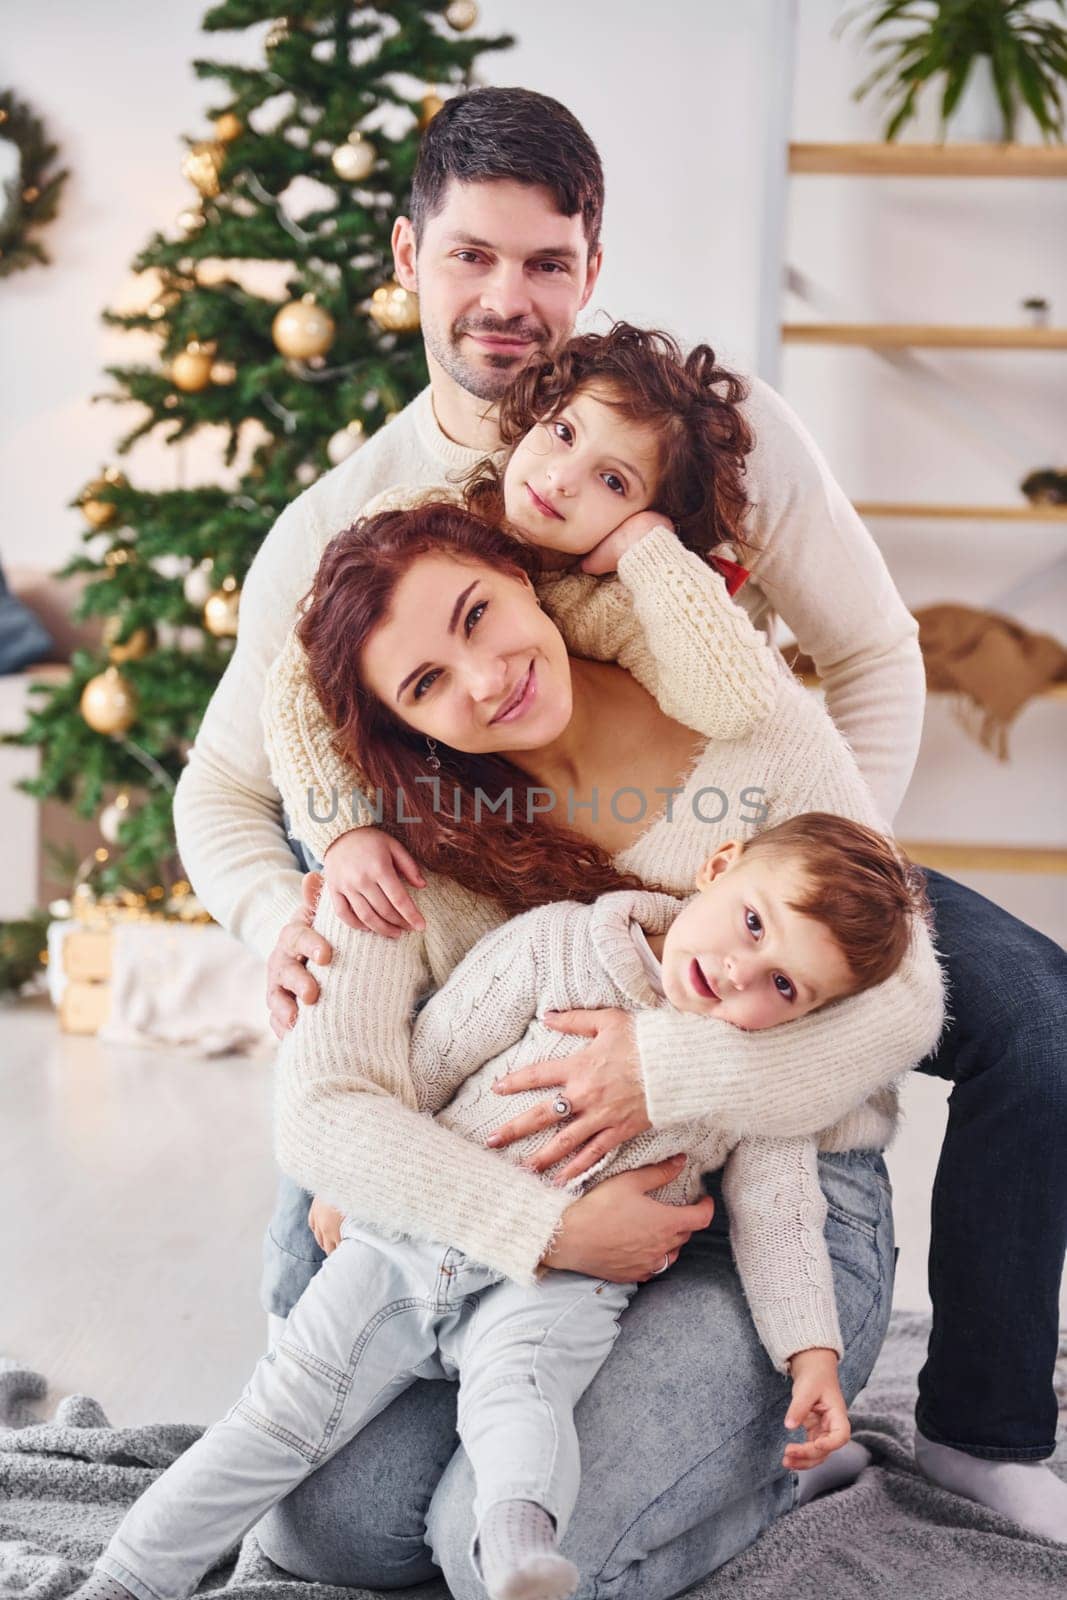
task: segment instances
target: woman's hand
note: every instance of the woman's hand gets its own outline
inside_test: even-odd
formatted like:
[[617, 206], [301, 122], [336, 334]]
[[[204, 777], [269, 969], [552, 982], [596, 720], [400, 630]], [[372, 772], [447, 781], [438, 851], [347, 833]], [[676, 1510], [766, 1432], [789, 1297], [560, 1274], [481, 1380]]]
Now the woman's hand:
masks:
[[[594, 1042], [565, 1059], [538, 1063], [512, 1072], [494, 1083], [495, 1092], [505, 1095], [536, 1088], [560, 1088], [572, 1105], [572, 1113], [557, 1134], [523, 1164], [530, 1170], [539, 1174], [569, 1155], [574, 1157], [553, 1179], [559, 1185], [585, 1172], [611, 1150], [651, 1127], [631, 1015], [616, 1008], [544, 1014], [544, 1024], [561, 1032], [588, 1037]], [[486, 1142], [495, 1149], [561, 1122], [548, 1099], [508, 1123]]]
[[805, 1470], [825, 1460], [829, 1454], [848, 1443], [851, 1433], [846, 1402], [838, 1380], [838, 1358], [835, 1350], [824, 1348], [812, 1348], [794, 1354], [789, 1363], [793, 1384], [792, 1400], [785, 1419], [785, 1427], [789, 1430], [804, 1428], [807, 1442], [803, 1444], [788, 1444], [781, 1464], [788, 1470]]
[[340, 1227], [343, 1219], [343, 1213], [317, 1197], [313, 1201], [308, 1214], [308, 1224], [319, 1246], [327, 1256], [333, 1252], [341, 1241]]
[[673, 528], [668, 518], [652, 510], [647, 510], [632, 514], [588, 553], [579, 564], [581, 570], [594, 575], [602, 575], [616, 571], [620, 559], [625, 553], [654, 529], [662, 527]]
[[649, 1193], [675, 1178], [687, 1159], [679, 1154], [663, 1162], [622, 1173], [606, 1180], [566, 1208], [554, 1247], [543, 1256], [541, 1265], [620, 1283], [646, 1281], [674, 1263], [679, 1252], [694, 1231], [710, 1225], [715, 1205], [709, 1195], [692, 1205], [679, 1206], [651, 1199]]
[[425, 887], [425, 880], [416, 862], [400, 843], [381, 830], [362, 827], [349, 830], [332, 843], [325, 853], [324, 872], [334, 909], [341, 921], [357, 930], [374, 932], [394, 939], [411, 930], [422, 931], [426, 923], [400, 876], [416, 887]]

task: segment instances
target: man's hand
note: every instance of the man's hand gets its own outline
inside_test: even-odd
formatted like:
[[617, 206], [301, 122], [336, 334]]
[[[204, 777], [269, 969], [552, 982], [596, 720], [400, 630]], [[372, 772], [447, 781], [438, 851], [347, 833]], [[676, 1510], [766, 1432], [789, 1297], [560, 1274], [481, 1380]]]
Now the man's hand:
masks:
[[[544, 1024], [561, 1032], [589, 1037], [594, 1042], [564, 1060], [543, 1062], [511, 1072], [494, 1083], [495, 1092], [505, 1095], [536, 1088], [562, 1089], [573, 1110], [559, 1132], [523, 1164], [538, 1174], [568, 1156], [574, 1157], [552, 1180], [560, 1185], [588, 1170], [608, 1152], [651, 1127], [631, 1015], [619, 1009], [606, 1008], [545, 1014]], [[504, 1125], [487, 1143], [492, 1148], [504, 1147], [530, 1134], [561, 1123], [550, 1098]]]
[[588, 553], [579, 564], [581, 570], [594, 575], [603, 575], [616, 571], [621, 557], [650, 532], [657, 528], [666, 527], [673, 530], [673, 526], [668, 518], [652, 510], [648, 510], [635, 513], [628, 517]]
[[320, 965], [329, 964], [333, 950], [326, 940], [311, 927], [323, 881], [321, 874], [308, 873], [302, 882], [303, 906], [284, 926], [267, 965], [267, 1001], [272, 1029], [280, 1040], [297, 1021], [297, 1000], [305, 1004], [314, 1004], [319, 996], [319, 985], [307, 971], [306, 964], [309, 959]]
[[849, 1441], [851, 1434], [846, 1402], [838, 1381], [838, 1358], [835, 1351], [824, 1348], [812, 1348], [794, 1354], [789, 1363], [793, 1384], [792, 1400], [785, 1419], [786, 1430], [805, 1428], [807, 1443], [786, 1446], [782, 1464], [786, 1469], [799, 1471], [815, 1466]]
[[709, 1195], [692, 1205], [678, 1206], [651, 1199], [649, 1194], [678, 1175], [686, 1158], [679, 1154], [663, 1162], [622, 1173], [606, 1180], [566, 1208], [555, 1244], [542, 1259], [542, 1265], [619, 1283], [648, 1281], [674, 1262], [693, 1231], [709, 1226], [714, 1212], [714, 1203]]
[[319, 1246], [327, 1256], [333, 1252], [341, 1241], [340, 1227], [344, 1214], [317, 1197], [313, 1201], [308, 1214], [308, 1224]]

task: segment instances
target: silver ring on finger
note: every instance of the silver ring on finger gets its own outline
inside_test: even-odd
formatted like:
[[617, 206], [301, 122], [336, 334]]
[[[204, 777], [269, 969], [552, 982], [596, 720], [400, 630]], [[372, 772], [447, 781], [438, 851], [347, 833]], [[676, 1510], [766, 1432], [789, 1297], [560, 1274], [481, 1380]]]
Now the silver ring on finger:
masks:
[[552, 1109], [555, 1116], [561, 1120], [568, 1118], [572, 1113], [572, 1105], [568, 1098], [560, 1092], [552, 1103]]
[[660, 1268], [656, 1269], [653, 1275], [661, 1275], [666, 1272], [670, 1264], [670, 1254], [666, 1253], [664, 1257], [663, 1263]]

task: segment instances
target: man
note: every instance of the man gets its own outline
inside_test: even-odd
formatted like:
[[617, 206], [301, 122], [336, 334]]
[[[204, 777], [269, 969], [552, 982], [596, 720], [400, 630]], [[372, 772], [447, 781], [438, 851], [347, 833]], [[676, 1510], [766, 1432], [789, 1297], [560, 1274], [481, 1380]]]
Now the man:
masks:
[[[409, 218], [399, 218], [392, 233], [397, 278], [418, 293], [431, 385], [359, 452], [294, 501], [266, 539], [245, 581], [238, 646], [205, 716], [174, 804], [179, 848], [197, 893], [221, 923], [268, 960], [271, 1019], [279, 1035], [319, 993], [304, 963], [328, 961], [330, 950], [312, 929], [257, 724], [265, 674], [286, 636], [324, 545], [379, 491], [398, 482], [430, 485], [461, 477], [498, 443], [492, 407], [521, 365], [561, 346], [593, 292], [600, 268], [603, 188], [598, 155], [579, 123], [554, 100], [518, 89], [482, 89], [449, 101], [424, 134]], [[1056, 1415], [1051, 1379], [1058, 1334], [1058, 1290], [1067, 1222], [1067, 1183], [1059, 1156], [1067, 1128], [1067, 1078], [1061, 1064], [1066, 963], [1055, 946], [967, 889], [933, 873], [929, 884], [957, 1018], [925, 1070], [957, 1079], [935, 1195], [931, 1279], [935, 1329], [920, 1386], [918, 1459], [931, 1476], [1049, 1536], [1067, 1538], [1067, 1489], [1040, 1463], [1053, 1449]], [[919, 746], [924, 688], [916, 631], [875, 546], [796, 418], [773, 392], [754, 380], [747, 408], [757, 443], [748, 465], [753, 578], [741, 594], [757, 621], [774, 606], [817, 662], [829, 709], [850, 742], [888, 824], [903, 797]], [[390, 1410], [390, 1437], [364, 1435], [331, 1466], [355, 1505], [352, 1473], [411, 1484], [417, 1455], [447, 1459], [452, 1444], [446, 1387], [423, 1384]], [[708, 1572], [759, 1532], [750, 1526], [701, 1535], [697, 1513], [683, 1509], [677, 1468], [687, 1458], [681, 1437], [677, 1457], [643, 1472], [613, 1512], [639, 1529], [643, 1508], [672, 1506], [658, 1539], [667, 1585], [685, 1571]], [[432, 1574], [420, 1532], [433, 1482], [407, 1500], [405, 1536], [376, 1537], [372, 1518], [348, 1526], [351, 1559], [337, 1580], [390, 1587]], [[284, 1317], [323, 1257], [305, 1222], [310, 1198], [285, 1180], [266, 1246], [265, 1297], [271, 1313]], [[301, 1550], [274, 1523], [278, 1557], [296, 1570]], [[582, 1552], [584, 1571], [619, 1553], [592, 1540]], [[621, 1195], [612, 1220], [621, 1237], [639, 1225]], [[659, 1291], [681, 1292], [686, 1252]], [[646, 1567], [637, 1592], [653, 1595], [652, 1568]], [[766, 1522], [783, 1508], [769, 1497]]]

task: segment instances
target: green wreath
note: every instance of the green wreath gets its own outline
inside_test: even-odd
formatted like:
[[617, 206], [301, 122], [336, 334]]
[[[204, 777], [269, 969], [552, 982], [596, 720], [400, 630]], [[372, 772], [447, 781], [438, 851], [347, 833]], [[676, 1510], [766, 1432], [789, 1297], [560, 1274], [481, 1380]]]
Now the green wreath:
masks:
[[49, 258], [43, 247], [29, 236], [29, 230], [54, 219], [57, 209], [60, 190], [68, 175], [66, 169], [50, 174], [48, 170], [58, 154], [57, 147], [47, 142], [42, 123], [11, 91], [0, 91], [0, 139], [13, 144], [18, 152], [19, 164], [15, 177], [4, 182], [0, 214], [0, 278], [36, 263], [47, 263]]

